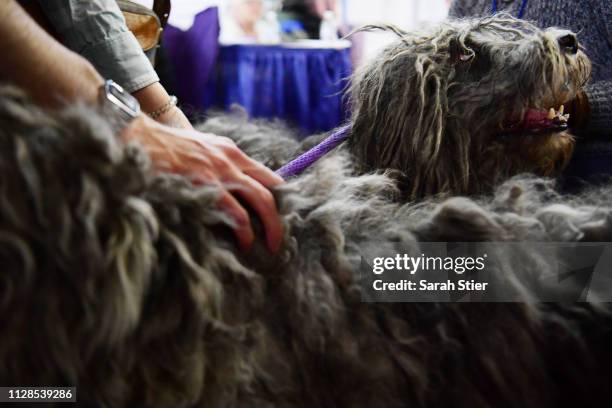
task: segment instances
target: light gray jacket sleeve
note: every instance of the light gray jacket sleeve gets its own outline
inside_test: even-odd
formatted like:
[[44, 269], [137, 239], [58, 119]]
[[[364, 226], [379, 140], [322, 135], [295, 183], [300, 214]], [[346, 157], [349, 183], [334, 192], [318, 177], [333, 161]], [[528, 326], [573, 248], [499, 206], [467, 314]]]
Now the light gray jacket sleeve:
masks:
[[128, 29], [124, 18], [115, 0], [37, 0], [49, 21], [57, 32], [66, 46], [89, 60], [103, 77], [114, 80], [131, 93], [158, 81], [158, 77], [135, 37]]

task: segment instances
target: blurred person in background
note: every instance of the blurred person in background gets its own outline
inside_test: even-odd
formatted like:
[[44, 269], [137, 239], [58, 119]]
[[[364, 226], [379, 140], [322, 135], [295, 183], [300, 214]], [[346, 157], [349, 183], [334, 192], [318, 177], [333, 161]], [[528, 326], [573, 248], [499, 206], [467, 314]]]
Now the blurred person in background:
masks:
[[339, 5], [336, 0], [283, 0], [281, 12], [279, 14], [279, 18], [284, 35], [291, 39], [320, 39], [320, 28], [323, 17], [326, 11], [333, 11], [338, 19], [340, 14]]
[[220, 8], [220, 25], [221, 29], [219, 41], [224, 44], [243, 43], [243, 44], [258, 43], [260, 40], [260, 33], [258, 29], [258, 24], [262, 19], [264, 11], [263, 0], [227, 0], [225, 6]]

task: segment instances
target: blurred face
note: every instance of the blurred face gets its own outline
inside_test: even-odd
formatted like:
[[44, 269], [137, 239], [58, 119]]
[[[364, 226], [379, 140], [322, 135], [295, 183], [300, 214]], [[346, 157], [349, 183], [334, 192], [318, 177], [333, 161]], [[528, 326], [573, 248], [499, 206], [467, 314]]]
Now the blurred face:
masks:
[[251, 26], [258, 22], [262, 18], [263, 12], [263, 0], [233, 0], [231, 8], [232, 8], [232, 15], [241, 26]]

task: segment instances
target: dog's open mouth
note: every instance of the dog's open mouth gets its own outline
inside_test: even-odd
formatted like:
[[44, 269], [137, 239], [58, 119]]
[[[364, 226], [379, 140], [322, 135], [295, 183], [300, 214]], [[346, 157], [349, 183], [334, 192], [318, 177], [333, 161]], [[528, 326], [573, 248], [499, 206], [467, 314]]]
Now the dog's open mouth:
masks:
[[506, 124], [502, 128], [502, 133], [507, 134], [525, 133], [534, 134], [547, 134], [561, 132], [567, 130], [568, 126], [569, 114], [564, 114], [564, 105], [561, 105], [558, 110], [550, 107], [549, 111], [531, 108], [526, 111], [522, 120]]

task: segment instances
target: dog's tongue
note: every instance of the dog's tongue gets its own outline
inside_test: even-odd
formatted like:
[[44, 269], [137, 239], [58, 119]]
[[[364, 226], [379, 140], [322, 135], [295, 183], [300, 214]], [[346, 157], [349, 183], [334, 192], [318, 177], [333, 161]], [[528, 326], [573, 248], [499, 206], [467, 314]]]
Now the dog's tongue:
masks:
[[523, 121], [523, 127], [527, 129], [545, 126], [548, 125], [552, 125], [552, 120], [548, 118], [548, 112], [541, 110], [533, 109], [529, 109], [525, 114]]
[[535, 109], [530, 109], [525, 113], [525, 117], [523, 119], [523, 129], [544, 129], [556, 126], [554, 119], [558, 116], [552, 114], [551, 112]]
[[535, 109], [531, 108], [526, 111], [524, 116], [522, 122], [507, 126], [505, 129], [507, 133], [511, 133], [525, 131], [532, 133], [542, 133], [554, 131], [559, 131], [567, 129], [567, 121], [570, 115], [563, 115], [564, 110], [562, 105], [558, 111], [552, 108], [548, 111]]

